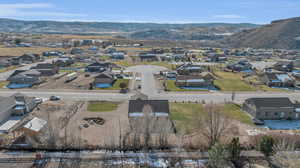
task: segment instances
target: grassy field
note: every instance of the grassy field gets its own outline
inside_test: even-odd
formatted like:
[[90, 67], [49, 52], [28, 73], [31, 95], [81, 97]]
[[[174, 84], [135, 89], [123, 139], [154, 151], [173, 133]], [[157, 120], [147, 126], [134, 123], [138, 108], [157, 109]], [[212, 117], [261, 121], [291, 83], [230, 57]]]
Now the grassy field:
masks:
[[170, 70], [173, 70], [177, 67], [174, 65], [170, 64], [167, 62], [161, 62], [157, 61], [153, 62], [145, 62], [131, 63], [127, 61], [123, 60], [121, 61], [112, 62], [114, 63], [121, 66], [127, 67], [141, 65], [152, 65], [161, 66], [166, 68]]
[[179, 88], [175, 85], [175, 81], [173, 80], [167, 80], [166, 82], [167, 90], [170, 91], [178, 92], [185, 91], [207, 91], [209, 90], [196, 89], [190, 90], [192, 89], [183, 89]]
[[87, 63], [77, 62], [73, 64], [70, 66], [73, 68], [82, 68], [87, 66], [89, 64]]
[[0, 89], [3, 88], [4, 88], [10, 83], [7, 81], [1, 81], [0, 84]]
[[0, 73], [8, 71], [13, 70], [19, 67], [17, 66], [11, 66], [4, 68], [0, 69]]
[[263, 91], [276, 92], [290, 92], [290, 90], [288, 90], [277, 88], [272, 88], [265, 85], [261, 85], [257, 87], [259, 88], [259, 89]]
[[129, 81], [131, 80], [127, 79], [118, 79], [114, 84], [112, 87], [108, 88], [96, 88], [96, 90], [118, 90], [122, 89], [119, 87], [120, 83], [124, 82], [125, 84], [126, 82], [127, 86], [129, 85]]
[[93, 101], [89, 102], [87, 109], [90, 112], [108, 112], [116, 110], [118, 107], [119, 103], [110, 102], [102, 101]]
[[241, 74], [240, 74], [235, 73], [218, 71], [214, 73], [220, 78], [214, 81], [214, 85], [218, 87], [221, 91], [255, 91], [258, 90], [254, 87], [250, 85], [243, 81], [242, 82], [242, 78]]
[[[207, 113], [205, 112], [202, 104], [190, 103], [172, 103], [170, 104], [171, 114], [171, 119], [176, 122], [175, 123], [176, 127], [178, 131], [184, 133], [188, 133], [195, 128], [196, 121], [194, 120], [198, 117], [202, 115], [206, 115]], [[239, 106], [234, 104], [224, 104], [222, 113], [229, 118], [239, 121], [244, 124], [253, 125], [251, 118], [247, 113], [243, 112]]]
[[26, 53], [32, 53], [41, 54], [42, 52], [55, 50], [62, 51], [66, 52], [68, 50], [61, 48], [54, 48], [38, 47], [18, 47], [14, 48], [0, 47], [0, 56], [20, 56]]

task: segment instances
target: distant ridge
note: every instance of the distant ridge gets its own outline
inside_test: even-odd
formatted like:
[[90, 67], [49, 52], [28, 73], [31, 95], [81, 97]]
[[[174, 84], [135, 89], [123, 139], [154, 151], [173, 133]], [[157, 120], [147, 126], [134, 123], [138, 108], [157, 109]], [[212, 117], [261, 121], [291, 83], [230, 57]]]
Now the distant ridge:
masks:
[[148, 23], [128, 23], [106, 22], [82, 22], [76, 21], [72, 22], [52, 21], [26, 21], [10, 19], [0, 19], [0, 32], [28, 33], [45, 33], [82, 34], [93, 34], [112, 33], [112, 32], [116, 33], [120, 32], [127, 33], [139, 32], [153, 30], [178, 30], [198, 28], [230, 27], [234, 33], [236, 30], [254, 28], [260, 26], [255, 24], [245, 23], [234, 24], [228, 23], [200, 23], [178, 24], [170, 24]]
[[237, 33], [225, 39], [223, 43], [232, 47], [242, 47], [263, 48], [267, 48], [290, 49], [300, 49], [300, 17], [292, 18], [272, 21], [271, 24], [266, 25], [258, 28], [247, 30]]

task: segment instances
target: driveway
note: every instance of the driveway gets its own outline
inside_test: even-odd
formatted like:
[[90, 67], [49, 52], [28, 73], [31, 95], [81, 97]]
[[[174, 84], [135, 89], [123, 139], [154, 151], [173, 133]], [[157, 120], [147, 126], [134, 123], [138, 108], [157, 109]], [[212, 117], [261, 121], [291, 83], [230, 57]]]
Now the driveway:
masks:
[[153, 74], [158, 73], [161, 71], [167, 70], [167, 68], [159, 66], [149, 65], [139, 65], [137, 66], [133, 66], [126, 69], [128, 71], [137, 73], [141, 73], [141, 92], [149, 96], [155, 95], [159, 92], [158, 91], [156, 84], [156, 81]]

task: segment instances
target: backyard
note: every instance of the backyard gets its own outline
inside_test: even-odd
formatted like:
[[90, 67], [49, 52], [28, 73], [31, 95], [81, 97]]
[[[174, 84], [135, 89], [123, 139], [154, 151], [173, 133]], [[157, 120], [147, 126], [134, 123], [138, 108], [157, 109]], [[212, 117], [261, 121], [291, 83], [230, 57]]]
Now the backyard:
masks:
[[[172, 103], [170, 104], [171, 114], [171, 119], [175, 122], [176, 128], [179, 132], [186, 133], [191, 133], [191, 131], [195, 129], [195, 125], [198, 123], [195, 123], [195, 118], [203, 116], [207, 114], [207, 112], [205, 112], [202, 104], [190, 103]], [[246, 113], [242, 111], [241, 110], [240, 106], [235, 104], [224, 104], [226, 105], [220, 107], [224, 107], [223, 108], [221, 112], [226, 116], [231, 119], [236, 120], [242, 123], [249, 125], [253, 125], [251, 117]]]
[[215, 73], [219, 78], [214, 81], [214, 85], [220, 89], [222, 91], [256, 91], [257, 89], [243, 81], [242, 80], [242, 76], [241, 74], [228, 72], [216, 71]]
[[90, 112], [107, 112], [114, 111], [118, 108], [119, 104], [119, 103], [112, 102], [100, 101], [91, 101], [88, 103], [87, 110]]

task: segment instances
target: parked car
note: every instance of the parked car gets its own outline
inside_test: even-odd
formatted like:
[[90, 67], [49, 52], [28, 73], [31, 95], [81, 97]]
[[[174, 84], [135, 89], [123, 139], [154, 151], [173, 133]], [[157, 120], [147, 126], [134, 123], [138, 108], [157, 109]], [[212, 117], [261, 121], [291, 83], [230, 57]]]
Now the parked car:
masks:
[[50, 101], [57, 101], [61, 99], [59, 96], [54, 96], [54, 95], [50, 97]]
[[43, 101], [43, 99], [41, 98], [35, 98], [34, 100], [37, 104], [41, 104]]

